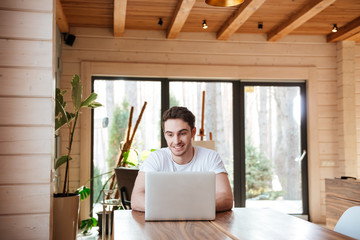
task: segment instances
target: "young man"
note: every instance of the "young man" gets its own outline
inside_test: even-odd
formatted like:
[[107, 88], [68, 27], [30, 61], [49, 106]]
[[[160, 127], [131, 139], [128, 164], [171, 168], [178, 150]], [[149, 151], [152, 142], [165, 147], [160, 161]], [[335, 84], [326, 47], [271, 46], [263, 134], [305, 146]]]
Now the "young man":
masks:
[[141, 166], [133, 190], [131, 200], [131, 205], [133, 210], [141, 211], [145, 211], [145, 172], [152, 171], [165, 171], [169, 172], [186, 171], [201, 171], [205, 172], [212, 171], [216, 173], [216, 211], [223, 211], [230, 210], [233, 205], [233, 197], [231, 188], [224, 165], [218, 154], [214, 151], [206, 148], [192, 146], [192, 138], [196, 133], [196, 129], [194, 125], [195, 121], [195, 117], [186, 107], [173, 107], [164, 112], [162, 119], [162, 126], [168, 147], [156, 151], [151, 153]]

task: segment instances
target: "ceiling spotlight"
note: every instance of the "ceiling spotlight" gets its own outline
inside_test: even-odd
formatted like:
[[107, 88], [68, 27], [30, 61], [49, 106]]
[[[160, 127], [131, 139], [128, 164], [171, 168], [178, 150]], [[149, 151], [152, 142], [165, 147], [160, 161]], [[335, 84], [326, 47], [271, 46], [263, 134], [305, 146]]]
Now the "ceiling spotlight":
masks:
[[333, 24], [332, 32], [337, 32], [338, 30], [337, 24]]
[[203, 29], [207, 29], [208, 27], [206, 20], [203, 20], [202, 27]]
[[261, 30], [263, 29], [263, 23], [262, 22], [258, 22], [258, 29]]
[[158, 25], [161, 26], [163, 25], [163, 22], [162, 18], [159, 18]]
[[235, 6], [240, 4], [244, 2], [244, 0], [205, 0], [206, 4], [214, 6], [223, 7]]

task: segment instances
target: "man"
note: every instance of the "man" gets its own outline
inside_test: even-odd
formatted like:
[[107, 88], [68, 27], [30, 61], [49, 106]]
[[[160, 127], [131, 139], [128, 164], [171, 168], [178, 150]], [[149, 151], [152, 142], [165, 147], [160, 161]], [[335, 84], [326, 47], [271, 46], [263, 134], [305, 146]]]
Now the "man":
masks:
[[205, 172], [212, 171], [216, 173], [216, 212], [230, 210], [233, 205], [233, 197], [231, 188], [224, 165], [218, 154], [213, 150], [192, 146], [192, 138], [196, 135], [195, 117], [186, 107], [173, 107], [164, 112], [162, 119], [162, 126], [168, 147], [156, 151], [151, 153], [141, 166], [133, 190], [131, 200], [131, 205], [133, 210], [141, 211], [145, 211], [145, 172], [150, 171], [165, 171], [169, 172], [186, 171], [201, 171]]

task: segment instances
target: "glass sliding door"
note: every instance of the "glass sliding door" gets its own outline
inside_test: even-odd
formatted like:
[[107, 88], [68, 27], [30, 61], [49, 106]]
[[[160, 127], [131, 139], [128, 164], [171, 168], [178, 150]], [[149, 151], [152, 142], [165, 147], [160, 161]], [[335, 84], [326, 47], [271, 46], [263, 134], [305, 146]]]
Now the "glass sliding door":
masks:
[[244, 97], [244, 134], [245, 154], [246, 202], [244, 206], [254, 208], [272, 208], [290, 214], [302, 214], [307, 213], [307, 202], [306, 137], [304, 84], [265, 84], [245, 83], [242, 89]]
[[161, 82], [149, 79], [144, 80], [133, 78], [108, 78], [104, 77], [93, 80], [93, 89], [98, 95], [98, 100], [105, 106], [94, 109], [93, 116], [93, 156], [92, 177], [94, 178], [92, 182], [92, 201], [94, 209], [93, 214], [102, 209], [99, 202], [102, 201], [101, 188], [109, 177], [109, 173], [114, 169], [124, 140], [129, 118], [131, 105], [134, 109], [132, 123], [133, 130], [145, 100], [147, 105], [135, 135], [131, 150], [127, 161], [131, 162], [135, 165], [141, 164], [141, 161], [145, 159], [152, 149], [159, 149], [161, 146], [161, 108]]
[[204, 142], [210, 140], [210, 133], [211, 133], [215, 148], [224, 162], [232, 187], [233, 185], [233, 128], [232, 83], [230, 82], [198, 81], [200, 82], [180, 81], [174, 81], [170, 80], [169, 87], [170, 97], [170, 107], [175, 106], [185, 106], [191, 111], [192, 111], [196, 118], [195, 126], [197, 129], [195, 140], [196, 144], [201, 145], [200, 140], [199, 131], [201, 127], [202, 115], [202, 95], [205, 90], [204, 123], [205, 136], [203, 138]]

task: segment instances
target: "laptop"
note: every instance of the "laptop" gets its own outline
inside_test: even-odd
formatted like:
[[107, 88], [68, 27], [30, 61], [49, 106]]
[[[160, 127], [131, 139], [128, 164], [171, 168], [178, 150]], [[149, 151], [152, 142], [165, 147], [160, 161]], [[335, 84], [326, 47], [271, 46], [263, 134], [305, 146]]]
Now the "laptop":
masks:
[[146, 172], [145, 177], [145, 221], [170, 221], [193, 220], [214, 220], [216, 215], [215, 192], [215, 172]]

